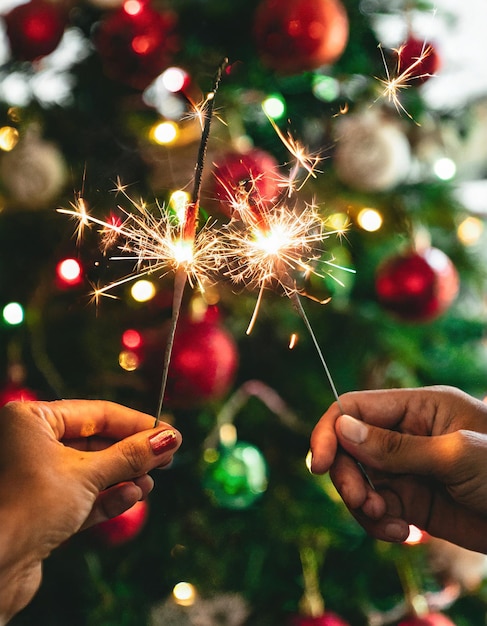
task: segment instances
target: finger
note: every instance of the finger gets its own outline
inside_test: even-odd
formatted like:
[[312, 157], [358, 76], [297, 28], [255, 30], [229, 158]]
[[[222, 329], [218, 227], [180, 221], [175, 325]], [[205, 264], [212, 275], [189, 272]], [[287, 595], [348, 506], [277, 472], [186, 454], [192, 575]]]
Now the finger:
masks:
[[384, 515], [386, 511], [386, 505], [381, 494], [374, 490], [367, 480], [355, 461], [349, 455], [342, 453], [338, 453], [335, 461], [330, 469], [330, 476], [337, 490], [348, 508], [355, 511], [360, 509], [364, 515], [373, 519], [378, 519]]
[[340, 415], [345, 412], [369, 423], [391, 428], [395, 428], [404, 418], [408, 414], [415, 414], [421, 407], [424, 411], [424, 402], [430, 398], [431, 394], [427, 394], [421, 389], [391, 389], [387, 390], [373, 390], [347, 393], [340, 396], [339, 401], [332, 404], [319, 421], [312, 432], [310, 446], [312, 456], [310, 468], [313, 473], [323, 473], [327, 471], [333, 462], [336, 453], [337, 445], [335, 429], [335, 422]]
[[[119, 483], [100, 493], [96, 500], [91, 512], [80, 529], [80, 531], [107, 520], [120, 515], [133, 506], [136, 502], [145, 498], [151, 489], [150, 485], [151, 481], [150, 477], [146, 476], [142, 482], [139, 478], [131, 482]], [[146, 477], [150, 481], [145, 481]]]
[[379, 540], [388, 542], [401, 543], [406, 540], [410, 532], [409, 525], [405, 520], [385, 514], [380, 520], [374, 520], [351, 511], [352, 514], [359, 523], [369, 535]]
[[437, 477], [444, 474], [449, 461], [453, 461], [456, 455], [456, 446], [451, 446], [451, 436], [447, 435], [433, 437], [410, 435], [387, 429], [371, 426], [348, 415], [343, 415], [337, 420], [336, 427], [337, 435], [341, 445], [355, 458], [366, 465], [389, 473], [410, 473], [422, 475], [432, 475]]
[[322, 474], [328, 471], [335, 459], [337, 451], [337, 439], [335, 431], [335, 423], [341, 412], [339, 405], [335, 401], [323, 415], [315, 427], [311, 435], [310, 444], [310, 450], [311, 458], [309, 463], [309, 467], [312, 473], [318, 474]]
[[138, 433], [115, 443], [106, 449], [91, 453], [86, 457], [87, 461], [83, 466], [89, 480], [93, 482], [98, 491], [104, 490], [111, 485], [136, 478], [159, 466], [168, 464], [181, 444], [182, 439], [180, 432], [163, 427]]
[[[122, 439], [141, 431], [154, 427], [154, 417], [130, 408], [112, 402], [100, 400], [61, 400], [57, 401], [37, 403], [32, 409], [38, 408], [42, 413], [44, 418], [48, 420], [55, 434], [58, 439], [74, 439], [98, 436], [114, 440]], [[161, 421], [160, 426], [169, 426]]]

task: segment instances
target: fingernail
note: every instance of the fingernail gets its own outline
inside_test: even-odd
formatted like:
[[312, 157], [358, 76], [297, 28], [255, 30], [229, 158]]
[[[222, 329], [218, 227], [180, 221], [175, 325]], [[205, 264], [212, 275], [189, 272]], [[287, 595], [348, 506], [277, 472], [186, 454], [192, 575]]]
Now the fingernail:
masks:
[[363, 422], [348, 415], [342, 415], [340, 418], [340, 429], [343, 436], [353, 443], [359, 444], [364, 442], [367, 436], [368, 428]]
[[159, 455], [169, 450], [174, 447], [177, 443], [177, 433], [173, 430], [165, 430], [153, 435], [149, 438], [149, 442], [152, 450], [155, 455]]
[[309, 450], [306, 456], [305, 463], [307, 468], [310, 473], [312, 473], [312, 461], [313, 457], [312, 452], [313, 451]]
[[408, 532], [403, 524], [396, 522], [392, 522], [387, 524], [385, 528], [385, 532], [388, 538], [393, 541], [403, 541], [408, 537]]

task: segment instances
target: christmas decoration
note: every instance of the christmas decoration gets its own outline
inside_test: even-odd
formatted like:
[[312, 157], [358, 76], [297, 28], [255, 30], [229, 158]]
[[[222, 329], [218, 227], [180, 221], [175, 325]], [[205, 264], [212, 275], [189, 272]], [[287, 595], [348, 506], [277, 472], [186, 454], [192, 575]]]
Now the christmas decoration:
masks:
[[[229, 389], [234, 379], [239, 361], [236, 343], [231, 334], [220, 324], [210, 320], [194, 321], [185, 317], [180, 322], [176, 332], [168, 376], [165, 398], [165, 404], [169, 407], [190, 407], [199, 405], [204, 402], [221, 398]], [[155, 391], [160, 383], [163, 354], [167, 340], [168, 326], [160, 329], [142, 331], [143, 341], [140, 352], [142, 363], [141, 370]]]
[[176, 15], [169, 11], [160, 12], [150, 6], [149, 2], [137, 2], [126, 2], [121, 8], [109, 14], [100, 22], [94, 35], [94, 42], [102, 61], [105, 73], [112, 79], [139, 90], [143, 89], [167, 67], [178, 46], [178, 40], [175, 33]]
[[148, 517], [149, 507], [147, 500], [140, 500], [120, 515], [100, 523], [92, 527], [87, 531], [91, 536], [104, 545], [111, 547], [115, 547], [126, 543], [132, 540], [139, 535], [146, 522]]
[[23, 209], [37, 209], [44, 208], [54, 202], [63, 189], [67, 179], [66, 165], [62, 154], [57, 146], [52, 142], [47, 141], [40, 136], [39, 128], [31, 127], [26, 132], [15, 148], [11, 151], [0, 156], [0, 180], [12, 200], [12, 206]]
[[398, 65], [401, 73], [407, 76], [407, 80], [413, 85], [415, 84], [419, 85], [424, 83], [430, 78], [436, 74], [440, 68], [441, 64], [440, 56], [435, 46], [429, 42], [421, 40], [411, 35], [405, 43], [401, 45], [397, 51], [398, 59]]
[[335, 134], [337, 139], [333, 159], [334, 168], [338, 178], [347, 185], [354, 189], [368, 192], [375, 191], [384, 191], [392, 188], [406, 179], [411, 167], [411, 153], [408, 139], [399, 126], [397, 120], [384, 119], [374, 112], [369, 112], [346, 116], [336, 125]]
[[347, 44], [349, 32], [348, 16], [340, 0], [263, 0], [257, 9], [254, 18], [254, 36], [262, 61], [276, 71], [287, 74], [298, 73], [334, 63], [342, 54]]
[[387, 260], [378, 268], [376, 278], [376, 291], [378, 299], [384, 308], [393, 313], [403, 321], [424, 322], [432, 320], [443, 314], [450, 306], [457, 296], [459, 288], [459, 278], [457, 270], [447, 255], [437, 248], [431, 247], [424, 250], [411, 250], [395, 255]]
[[33, 401], [38, 400], [38, 397], [34, 391], [26, 387], [19, 384], [13, 382], [9, 382], [3, 389], [0, 389], [0, 407], [12, 401]]
[[262, 496], [267, 487], [267, 464], [261, 452], [254, 446], [245, 442], [237, 442], [227, 446], [223, 445], [215, 452], [214, 456], [210, 455], [205, 469], [204, 484], [206, 490], [215, 504], [224, 508], [235, 509], [244, 509], [254, 504], [256, 500]]
[[239, 193], [249, 201], [257, 206], [267, 207], [278, 196], [280, 191], [278, 173], [278, 162], [273, 156], [263, 150], [254, 148], [244, 153], [236, 152], [228, 152], [214, 162], [213, 172], [214, 180], [213, 185], [209, 192], [210, 196], [218, 200], [220, 210], [225, 216], [238, 218], [238, 203]]
[[408, 618], [400, 622], [397, 626], [455, 626], [454, 622], [453, 622], [445, 615], [441, 613], [429, 613], [422, 616], [417, 616]]
[[32, 61], [49, 54], [55, 50], [60, 42], [67, 24], [67, 12], [63, 6], [47, 0], [31, 0], [25, 4], [22, 4], [14, 8], [4, 16], [7, 36], [13, 58], [23, 61]]
[[338, 615], [332, 612], [328, 611], [321, 616], [315, 617], [298, 616], [293, 618], [290, 623], [290, 626], [349, 626], [348, 622], [347, 622]]

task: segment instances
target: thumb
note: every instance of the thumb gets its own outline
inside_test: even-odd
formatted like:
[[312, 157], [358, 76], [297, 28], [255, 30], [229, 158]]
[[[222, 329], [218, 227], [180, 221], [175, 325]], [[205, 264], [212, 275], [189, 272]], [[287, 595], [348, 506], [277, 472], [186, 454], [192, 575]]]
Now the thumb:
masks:
[[336, 429], [338, 438], [343, 448], [357, 460], [370, 467], [392, 473], [409, 473], [423, 475], [429, 474], [438, 477], [444, 469], [445, 459], [445, 453], [444, 438], [440, 436], [432, 437], [406, 434], [369, 425], [348, 415], [343, 415], [336, 421]]
[[180, 446], [182, 441], [181, 435], [177, 430], [165, 428], [142, 431], [119, 441], [102, 450], [91, 453], [90, 466], [91, 477], [95, 482], [100, 491], [112, 485], [139, 477], [158, 467], [169, 464], [174, 454]]

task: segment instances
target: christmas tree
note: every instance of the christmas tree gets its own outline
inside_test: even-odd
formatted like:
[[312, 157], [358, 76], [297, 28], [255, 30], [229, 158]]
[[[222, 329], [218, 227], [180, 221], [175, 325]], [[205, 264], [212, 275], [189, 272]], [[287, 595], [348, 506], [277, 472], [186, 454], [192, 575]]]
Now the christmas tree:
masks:
[[478, 210], [486, 164], [483, 90], [465, 91], [461, 80], [449, 98], [441, 97], [441, 81], [454, 67], [441, 45], [457, 26], [453, 15], [424, 1], [280, 0], [3, 0], [0, 15], [0, 259], [2, 404], [11, 399], [105, 398], [163, 417], [183, 432], [184, 442], [172, 466], [156, 475], [156, 490], [127, 514], [73, 538], [47, 560], [41, 591], [12, 624], [161, 626], [220, 625], [371, 626], [424, 623], [463, 626], [485, 622], [485, 557], [420, 534], [403, 545], [384, 544], [369, 538], [347, 512], [328, 477], [311, 476], [305, 463], [312, 427], [337, 394], [356, 389], [451, 384], [481, 399], [486, 392], [484, 219]]

